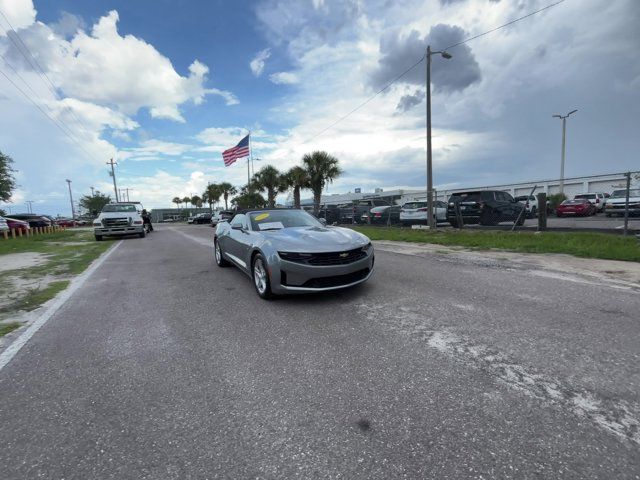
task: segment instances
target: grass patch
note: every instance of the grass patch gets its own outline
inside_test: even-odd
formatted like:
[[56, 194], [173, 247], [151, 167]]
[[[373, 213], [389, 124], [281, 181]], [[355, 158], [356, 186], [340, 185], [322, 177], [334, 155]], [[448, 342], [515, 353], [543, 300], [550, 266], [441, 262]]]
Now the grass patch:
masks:
[[45, 255], [46, 260], [43, 264], [5, 271], [0, 279], [0, 319], [13, 315], [19, 311], [29, 311], [33, 310], [52, 298], [67, 287], [71, 278], [85, 270], [90, 264], [111, 246], [113, 242], [95, 242], [92, 230], [78, 230], [74, 229], [49, 234], [5, 240], [0, 240], [0, 262], [2, 262], [2, 255], [32, 252]]
[[0, 337], [1, 337], [22, 326], [22, 324], [17, 322], [12, 322], [10, 323], [0, 323]]
[[5, 313], [16, 310], [29, 311], [33, 310], [54, 297], [68, 286], [70, 282], [69, 280], [62, 280], [49, 283], [46, 287], [29, 289], [25, 295], [18, 298], [15, 302], [8, 306], [0, 308], [0, 313]]
[[568, 254], [580, 257], [640, 262], [640, 244], [633, 236], [627, 237], [609, 234], [586, 232], [544, 232], [538, 233], [528, 232], [490, 231], [462, 231], [440, 230], [435, 232], [427, 230], [415, 230], [403, 228], [382, 228], [366, 226], [358, 226], [352, 228], [366, 235], [372, 240], [382, 240], [427, 243], [451, 246], [458, 246], [481, 249], [499, 249], [511, 251], [533, 253], [559, 253]]

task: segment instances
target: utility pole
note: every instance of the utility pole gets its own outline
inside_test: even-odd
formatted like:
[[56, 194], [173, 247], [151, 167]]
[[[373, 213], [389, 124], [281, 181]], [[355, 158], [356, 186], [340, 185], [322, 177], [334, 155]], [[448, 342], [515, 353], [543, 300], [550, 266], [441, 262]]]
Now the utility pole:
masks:
[[92, 193], [91, 194], [92, 197], [95, 196], [94, 190], [95, 190], [93, 186], [90, 187]]
[[125, 195], [122, 197], [127, 199], [126, 200], [128, 203], [129, 201], [129, 192], [130, 188], [122, 188], [124, 189], [121, 189], [125, 191]]
[[562, 115], [556, 114], [552, 117], [562, 119], [562, 143], [561, 162], [561, 166], [559, 186], [559, 193], [563, 194], [564, 184], [564, 169], [565, 163], [566, 141], [566, 120], [569, 116], [577, 111], [577, 108], [566, 115]]
[[431, 115], [431, 56], [434, 54], [439, 54], [445, 59], [449, 59], [453, 57], [446, 51], [440, 51], [432, 52], [430, 46], [427, 46], [425, 57], [426, 69], [426, 129], [427, 171], [427, 213], [428, 225], [430, 229], [436, 228], [437, 224], [434, 214], [433, 182], [432, 173], [432, 138]]
[[72, 192], [71, 187], [71, 180], [67, 179], [66, 180], [67, 184], [68, 183], [69, 194], [70, 198], [71, 210], [72, 216], [72, 220], [75, 220], [75, 208], [73, 202]]
[[28, 208], [28, 213], [32, 213], [32, 204], [35, 202], [33, 201], [26, 201], [25, 203], [27, 204]]
[[626, 179], [626, 190], [625, 201], [624, 224], [624, 233], [623, 231], [624, 236], [628, 236], [628, 230], [629, 208], [630, 185], [631, 176], [631, 172], [625, 173]]
[[116, 198], [116, 202], [119, 202], [118, 190], [117, 187], [115, 173], [114, 169], [114, 165], [117, 165], [117, 162], [114, 162], [111, 158], [110, 161], [105, 163], [111, 166], [111, 175], [113, 179], [114, 190]]

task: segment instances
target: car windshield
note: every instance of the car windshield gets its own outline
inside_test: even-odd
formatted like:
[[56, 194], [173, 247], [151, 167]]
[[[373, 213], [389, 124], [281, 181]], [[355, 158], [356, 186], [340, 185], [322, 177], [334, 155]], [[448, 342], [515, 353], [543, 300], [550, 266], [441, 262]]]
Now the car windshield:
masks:
[[473, 202], [477, 202], [482, 201], [482, 192], [470, 192], [468, 193], [458, 193], [451, 196], [449, 200], [452, 201]]
[[573, 200], [566, 200], [562, 202], [562, 205], [568, 205], [583, 204], [587, 201], [583, 199], [575, 199]]
[[[623, 190], [616, 190], [612, 192], [611, 197], [612, 198], [626, 198], [626, 189], [621, 189]], [[629, 192], [629, 196], [632, 197], [639, 197], [640, 195], [640, 189], [630, 189]]]
[[103, 207], [102, 212], [136, 212], [136, 206], [134, 205], [126, 205], [112, 204], [108, 204]]
[[323, 225], [311, 215], [302, 210], [269, 210], [271, 211], [253, 212], [249, 213], [249, 216], [253, 230], [258, 231], [270, 230], [294, 227], [320, 227]]
[[414, 209], [427, 207], [427, 202], [408, 202], [403, 205], [404, 210], [405, 209]]
[[577, 195], [573, 198], [578, 199], [594, 199], [596, 198], [596, 194], [579, 194], [581, 195]]

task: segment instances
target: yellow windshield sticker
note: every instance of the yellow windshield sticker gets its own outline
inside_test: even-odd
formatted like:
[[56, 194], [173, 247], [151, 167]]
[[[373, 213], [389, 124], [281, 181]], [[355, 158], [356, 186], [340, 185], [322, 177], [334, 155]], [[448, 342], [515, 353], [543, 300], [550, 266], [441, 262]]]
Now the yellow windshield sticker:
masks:
[[269, 217], [269, 213], [264, 213], [257, 215], [255, 218], [256, 221], [261, 221]]

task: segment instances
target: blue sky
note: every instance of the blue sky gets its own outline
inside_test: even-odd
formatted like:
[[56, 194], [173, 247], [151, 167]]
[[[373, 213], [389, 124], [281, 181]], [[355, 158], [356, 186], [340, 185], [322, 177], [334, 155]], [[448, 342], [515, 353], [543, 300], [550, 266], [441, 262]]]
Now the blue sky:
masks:
[[[424, 184], [424, 63], [343, 122], [321, 135], [316, 134], [372, 95], [389, 80], [419, 59], [427, 44], [442, 48], [550, 4], [546, 1], [436, 0], [261, 0], [256, 2], [192, 0], [0, 0], [0, 7], [54, 85], [56, 95], [11, 40], [16, 38], [0, 15], [0, 68], [59, 124], [47, 118], [4, 77], [0, 75], [0, 124], [0, 150], [14, 158], [20, 184], [10, 204], [13, 211], [25, 211], [25, 200], [34, 200], [34, 209], [42, 213], [69, 214], [65, 179], [71, 179], [75, 197], [88, 193], [91, 186], [113, 193], [105, 162], [116, 157], [119, 186], [132, 189], [132, 197], [151, 207], [170, 206], [171, 197], [201, 193], [207, 182], [229, 181], [239, 186], [247, 181], [243, 163], [223, 168], [220, 151], [233, 145], [251, 128], [257, 168], [269, 162], [283, 171], [299, 162], [303, 154], [319, 148], [338, 156], [346, 173], [330, 188], [330, 192], [380, 188], [423, 188]], [[637, 113], [640, 109], [640, 3], [634, 0], [569, 0], [545, 12], [451, 50], [452, 60], [433, 58], [434, 183], [439, 189], [558, 177], [561, 125], [552, 115], [579, 109], [569, 120], [566, 175], [572, 176], [640, 169], [638, 157]]]

